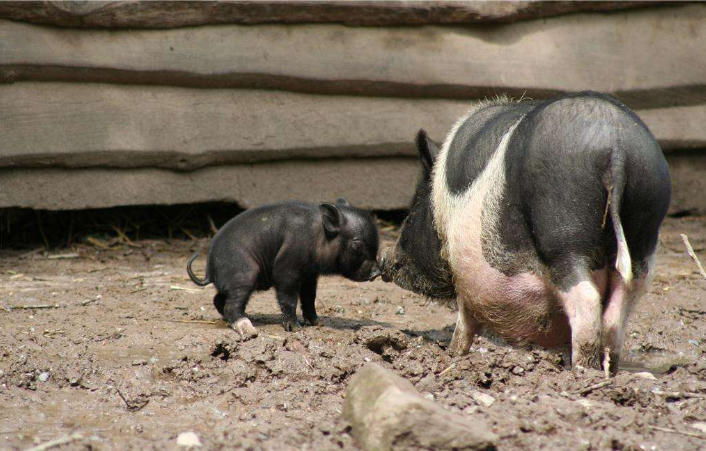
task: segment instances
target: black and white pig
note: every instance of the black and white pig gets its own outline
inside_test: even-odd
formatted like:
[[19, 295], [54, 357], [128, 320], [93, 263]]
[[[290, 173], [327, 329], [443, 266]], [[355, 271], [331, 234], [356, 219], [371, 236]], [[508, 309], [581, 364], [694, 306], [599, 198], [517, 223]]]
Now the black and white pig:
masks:
[[381, 258], [382, 279], [432, 298], [456, 299], [458, 317], [450, 348], [456, 354], [466, 354], [475, 335], [485, 326], [511, 342], [552, 346], [572, 345], [572, 364], [617, 371], [627, 317], [647, 286], [652, 271], [659, 229], [670, 202], [670, 173], [660, 147], [644, 123], [622, 103], [609, 96], [587, 91], [550, 100], [517, 102], [505, 100], [484, 102], [458, 121], [439, 150], [422, 130], [416, 140], [423, 167], [422, 175], [396, 247], [385, 250]]
[[187, 272], [193, 282], [202, 287], [212, 282], [218, 290], [213, 301], [216, 308], [232, 328], [245, 336], [257, 335], [257, 331], [245, 314], [247, 302], [254, 291], [267, 290], [274, 286], [282, 314], [282, 322], [286, 330], [291, 331], [297, 326], [296, 310], [300, 298], [304, 319], [311, 325], [317, 324], [318, 317], [314, 306], [319, 275], [338, 274], [355, 281], [373, 280], [381, 274], [376, 261], [379, 243], [378, 231], [373, 217], [370, 213], [353, 207], [342, 198], [335, 203], [319, 205], [293, 201], [263, 206], [246, 211], [233, 218], [220, 229], [213, 239], [209, 250], [205, 279], [196, 278], [190, 267], [199, 254], [192, 255], [187, 264]]

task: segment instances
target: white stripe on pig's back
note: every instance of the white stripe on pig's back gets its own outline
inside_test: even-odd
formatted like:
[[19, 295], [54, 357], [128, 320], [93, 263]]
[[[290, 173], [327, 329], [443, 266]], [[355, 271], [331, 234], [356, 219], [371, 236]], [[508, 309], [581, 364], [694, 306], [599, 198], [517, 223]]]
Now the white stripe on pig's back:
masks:
[[[455, 135], [468, 116], [456, 124], [445, 141], [436, 163], [433, 178], [432, 196], [435, 224], [443, 245], [442, 253], [451, 267], [457, 294], [477, 319], [491, 324], [496, 332], [509, 338], [520, 340], [527, 339], [538, 331], [536, 324], [548, 315], [551, 289], [539, 274], [524, 273], [509, 277], [494, 268], [484, 259], [481, 236], [483, 227], [492, 232], [488, 235], [495, 236], [500, 212], [500, 204], [505, 186], [504, 161], [509, 141], [521, 118], [507, 130], [494, 153], [479, 176], [463, 194], [455, 195], [449, 191], [446, 179], [446, 163], [451, 143]], [[499, 249], [489, 249], [490, 253], [503, 252]]]

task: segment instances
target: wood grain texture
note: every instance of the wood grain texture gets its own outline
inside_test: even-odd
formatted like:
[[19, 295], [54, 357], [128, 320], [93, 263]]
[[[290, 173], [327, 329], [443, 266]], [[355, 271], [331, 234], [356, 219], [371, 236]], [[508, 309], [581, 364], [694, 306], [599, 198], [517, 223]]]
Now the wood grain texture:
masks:
[[0, 18], [76, 28], [149, 28], [170, 28], [212, 24], [315, 23], [340, 23], [348, 25], [370, 26], [447, 24], [504, 23], [543, 18], [579, 12], [604, 12], [645, 7], [664, 6], [668, 2], [597, 2], [593, 1], [525, 2], [401, 1], [397, 0], [377, 1], [289, 1], [181, 1], [177, 2], [159, 1], [134, 2], [130, 1], [91, 2], [49, 1], [24, 2], [18, 1], [4, 1], [0, 3]]
[[270, 162], [265, 164], [222, 165], [187, 172], [153, 168], [122, 169], [100, 168], [68, 169], [56, 168], [30, 168], [0, 169], [0, 208], [15, 207], [56, 210], [95, 208], [129, 205], [162, 205], [218, 201], [235, 202], [246, 208], [277, 201], [295, 199], [312, 202], [330, 202], [343, 196], [354, 205], [363, 208], [390, 209], [406, 208], [413, 191], [418, 169], [416, 158], [381, 158], [363, 159], [351, 159]]
[[[298, 159], [406, 156], [415, 156], [413, 137], [420, 128], [425, 128], [435, 140], [442, 141], [451, 126], [475, 103], [448, 100], [372, 98], [344, 96], [325, 96], [261, 90], [213, 90], [96, 84], [39, 83], [20, 83], [0, 86], [1, 109], [0, 132], [0, 167], [39, 167], [46, 166], [83, 167], [160, 167], [185, 170], [212, 165]], [[636, 111], [651, 129], [666, 151], [674, 149], [706, 149], [706, 105]]]
[[[135, 168], [131, 169], [101, 168], [66, 169], [62, 168], [0, 168], [0, 208], [15, 207], [56, 210], [98, 208], [126, 205], [164, 205], [218, 201], [235, 202], [244, 207], [251, 207], [271, 202], [289, 199], [299, 199], [312, 202], [330, 201], [344, 195], [352, 204], [362, 208], [388, 210], [408, 208], [419, 170], [417, 158], [404, 157], [269, 162], [265, 164], [249, 164], [214, 166], [186, 172], [155, 168]], [[672, 180], [672, 200], [669, 213], [706, 214], [706, 196], [698, 194], [706, 192], [706, 153], [679, 153], [667, 154]]]
[[559, 93], [589, 89], [613, 94], [633, 108], [649, 108], [706, 103], [706, 61], [703, 44], [706, 40], [706, 4], [691, 4], [678, 7], [621, 12], [605, 16], [578, 14], [542, 21], [522, 22], [511, 26], [358, 28], [333, 25], [208, 26], [174, 30], [125, 32], [63, 29], [5, 21], [0, 24], [0, 44], [1, 48], [0, 81], [58, 81], [161, 85], [210, 88], [273, 89], [308, 93], [418, 98], [479, 99], [501, 93], [542, 99]]
[[466, 102], [309, 95], [274, 91], [248, 90], [212, 90], [96, 84], [38, 83], [19, 83], [1, 86], [0, 166], [100, 166], [123, 167], [149, 166], [190, 169], [207, 165], [308, 158], [413, 155], [413, 138], [418, 128], [427, 127], [432, 135], [441, 139], [455, 119], [472, 105]]

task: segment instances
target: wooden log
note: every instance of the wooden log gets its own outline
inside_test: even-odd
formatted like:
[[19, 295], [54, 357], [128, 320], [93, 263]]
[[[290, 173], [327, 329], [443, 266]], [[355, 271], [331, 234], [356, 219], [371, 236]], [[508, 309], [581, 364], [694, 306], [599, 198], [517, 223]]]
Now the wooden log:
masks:
[[613, 94], [633, 108], [649, 108], [706, 103], [706, 59], [702, 57], [706, 33], [706, 4], [693, 4], [665, 9], [648, 9], [601, 16], [582, 14], [494, 27], [351, 28], [338, 25], [298, 26], [212, 26], [173, 30], [124, 32], [62, 29], [5, 21], [0, 24], [1, 55], [0, 81], [58, 81], [164, 85], [217, 88], [272, 89], [324, 94], [465, 99], [477, 99], [502, 93], [539, 99], [560, 93], [589, 89]]
[[377, 1], [290, 1], [216, 1], [212, 2], [188, 1], [157, 1], [67, 2], [45, 1], [28, 2], [18, 1], [4, 1], [0, 3], [0, 18], [66, 27], [101, 28], [169, 28], [211, 24], [316, 23], [337, 23], [368, 26], [492, 23], [504, 23], [543, 18], [579, 12], [604, 12], [667, 4], [667, 2], [640, 1], [636, 2], [576, 2], [570, 1], [548, 2], [525, 2], [401, 1], [397, 0]]
[[[0, 87], [2, 119], [0, 123], [0, 167], [41, 167], [52, 166], [75, 167], [159, 167], [185, 170], [212, 165], [295, 159], [400, 156], [415, 156], [413, 136], [422, 127], [440, 142], [454, 123], [472, 106], [473, 102], [441, 100], [325, 96], [261, 90], [210, 90], [158, 87], [55, 83], [19, 83]], [[636, 111], [653, 131], [665, 150], [706, 148], [706, 105]]]
[[[223, 201], [235, 202], [244, 207], [251, 207], [280, 200], [299, 199], [312, 202], [329, 201], [343, 196], [359, 207], [386, 210], [407, 208], [418, 178], [418, 160], [412, 157], [329, 159], [218, 166], [208, 167], [189, 172], [154, 168], [135, 168], [131, 169], [97, 168], [68, 169], [60, 168], [0, 168], [0, 208], [11, 207], [57, 210], [111, 207], [125, 205], [156, 205]], [[706, 197], [700, 194], [706, 192], [706, 153], [678, 152], [667, 154], [672, 183], [672, 200], [669, 213], [706, 214]]]
[[274, 91], [244, 90], [215, 90], [88, 84], [44, 83], [19, 83], [0, 87], [2, 118], [0, 122], [0, 166], [137, 167], [153, 166], [180, 169], [191, 169], [208, 165], [308, 158], [414, 155], [413, 136], [419, 128], [426, 127], [435, 138], [441, 139], [456, 119], [472, 105], [468, 102], [309, 95]]
[[189, 172], [150, 168], [128, 169], [95, 168], [75, 169], [47, 168], [31, 169], [0, 169], [0, 207], [20, 207], [55, 210], [98, 208], [126, 205], [156, 205], [221, 201], [232, 202], [247, 208], [275, 201], [296, 199], [313, 202], [331, 201], [343, 196], [356, 206], [363, 208], [394, 209], [406, 208], [413, 192], [418, 170], [417, 158], [387, 158], [341, 159], [272, 162], [264, 164], [213, 166]]

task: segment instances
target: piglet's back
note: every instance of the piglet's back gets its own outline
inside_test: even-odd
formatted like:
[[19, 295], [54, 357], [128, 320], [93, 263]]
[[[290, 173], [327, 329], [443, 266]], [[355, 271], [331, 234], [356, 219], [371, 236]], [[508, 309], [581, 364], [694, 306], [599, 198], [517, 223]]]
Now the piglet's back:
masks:
[[209, 262], [215, 258], [234, 253], [247, 252], [262, 264], [273, 261], [277, 253], [288, 236], [295, 234], [300, 237], [314, 233], [311, 226], [320, 215], [318, 206], [298, 201], [289, 201], [280, 203], [265, 205], [248, 210], [236, 216], [226, 223], [218, 232], [213, 239], [209, 253]]

